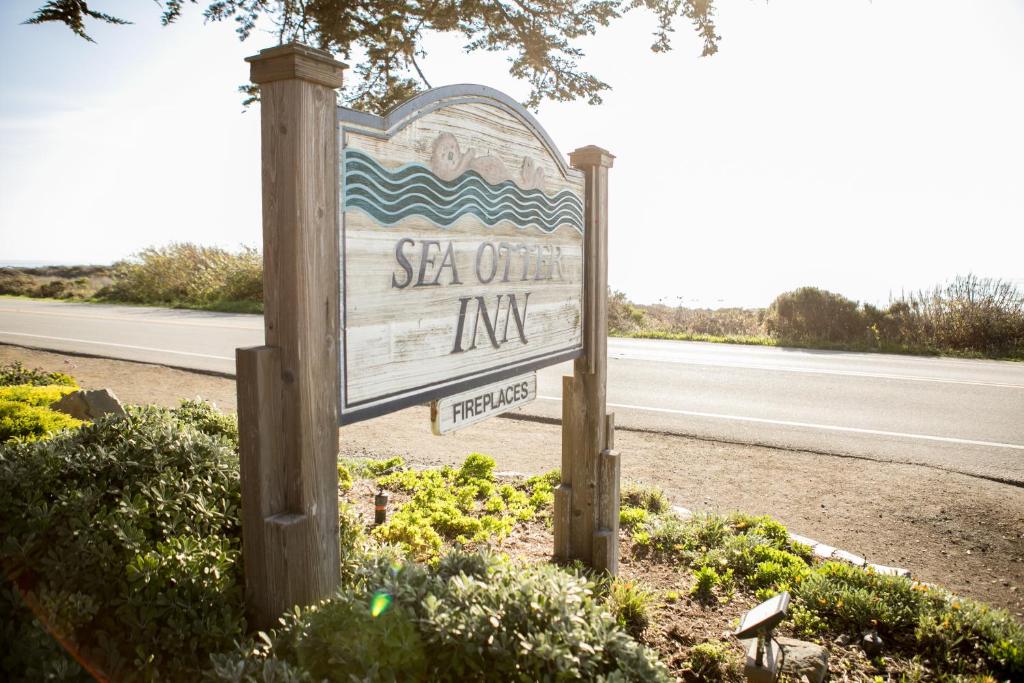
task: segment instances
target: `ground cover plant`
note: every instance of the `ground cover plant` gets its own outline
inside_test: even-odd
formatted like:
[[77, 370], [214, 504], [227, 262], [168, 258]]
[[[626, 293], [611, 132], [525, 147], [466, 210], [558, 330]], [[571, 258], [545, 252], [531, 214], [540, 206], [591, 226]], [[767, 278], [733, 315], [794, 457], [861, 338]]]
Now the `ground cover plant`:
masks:
[[[0, 591], [0, 642], [10, 645], [0, 658], [0, 678], [7, 680], [87, 680], [90, 674], [117, 680], [315, 681], [324, 680], [741, 680], [742, 648], [728, 636], [740, 614], [764, 597], [789, 589], [794, 605], [780, 632], [822, 642], [829, 649], [835, 680], [927, 680], [979, 676], [1011, 681], [1024, 677], [1024, 629], [1006, 613], [900, 577], [884, 576], [845, 564], [819, 562], [774, 519], [741, 514], [680, 516], [656, 487], [624, 484], [620, 577], [593, 574], [577, 563], [563, 568], [551, 563], [550, 507], [558, 471], [528, 478], [496, 476], [493, 459], [473, 453], [458, 467], [416, 469], [399, 458], [340, 462], [342, 584], [335, 595], [318, 606], [292, 611], [271, 633], [248, 634], [243, 611], [236, 424], [206, 404], [188, 401], [176, 409], [129, 407], [128, 412], [36, 441], [0, 445], [0, 561], [7, 579]], [[392, 497], [389, 521], [374, 527], [372, 496], [383, 487]], [[866, 630], [879, 634], [882, 653], [869, 658], [857, 645]]]
[[[808, 547], [792, 540], [784, 526], [767, 516], [703, 514], [684, 519], [670, 512], [649, 515], [630, 527], [631, 555], [639, 561], [636, 576], [658, 576], [653, 566], [685, 566], [687, 576], [672, 575], [668, 582], [662, 581], [664, 612], [680, 611], [677, 606], [689, 599], [688, 615], [738, 615], [748, 607], [782, 591], [789, 591], [794, 601], [780, 633], [812, 640], [828, 645], [834, 661], [833, 671], [840, 670], [853, 680], [941, 680], [960, 677], [993, 676], [995, 680], [1016, 680], [1024, 675], [1024, 627], [1004, 611], [955, 596], [940, 588], [840, 562], [817, 562]], [[680, 649], [678, 624], [670, 624], [650, 640], [664, 658], [701, 679], [738, 678], [742, 660], [735, 644], [722, 653], [722, 644], [712, 638]], [[857, 645], [865, 633], [877, 634], [884, 645], [882, 654], [871, 659]], [[652, 610], [654, 623], [659, 620], [659, 610]], [[678, 589], [689, 582], [685, 595]]]
[[74, 380], [66, 374], [26, 368], [19, 362], [0, 366], [0, 444], [12, 440], [28, 441], [41, 439], [65, 429], [73, 429], [83, 423], [66, 414], [51, 409], [51, 405], [67, 394], [77, 390]]

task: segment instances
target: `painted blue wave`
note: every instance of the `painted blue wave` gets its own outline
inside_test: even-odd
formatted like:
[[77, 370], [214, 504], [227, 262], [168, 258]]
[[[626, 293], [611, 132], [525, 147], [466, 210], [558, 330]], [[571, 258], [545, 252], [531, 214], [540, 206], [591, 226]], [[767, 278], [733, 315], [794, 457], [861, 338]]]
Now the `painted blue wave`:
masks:
[[386, 169], [368, 155], [358, 150], [348, 149], [345, 153], [344, 177], [345, 181], [345, 210], [359, 209], [383, 225], [393, 225], [410, 216], [421, 216], [442, 227], [448, 227], [464, 215], [473, 215], [489, 227], [506, 219], [521, 228], [534, 227], [549, 234], [563, 224], [584, 233], [583, 204], [575, 194], [567, 189], [549, 198], [541, 189], [523, 190], [510, 180], [491, 185], [472, 169], [450, 182], [437, 177], [425, 165], [413, 164], [394, 170]]

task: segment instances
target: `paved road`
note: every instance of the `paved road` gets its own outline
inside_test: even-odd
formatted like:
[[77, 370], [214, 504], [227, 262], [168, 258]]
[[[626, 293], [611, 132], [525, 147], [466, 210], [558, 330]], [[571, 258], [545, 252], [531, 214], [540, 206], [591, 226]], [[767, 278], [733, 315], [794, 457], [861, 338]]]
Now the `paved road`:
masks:
[[[1024, 485], [1024, 363], [911, 357], [648, 340], [610, 339], [609, 403], [620, 426], [716, 439], [928, 465]], [[234, 348], [262, 344], [262, 319], [258, 316], [87, 304], [70, 304], [0, 298], [0, 342], [229, 373], [234, 371]], [[560, 415], [561, 375], [572, 371], [568, 363], [539, 372], [540, 399], [523, 412], [552, 418]]]

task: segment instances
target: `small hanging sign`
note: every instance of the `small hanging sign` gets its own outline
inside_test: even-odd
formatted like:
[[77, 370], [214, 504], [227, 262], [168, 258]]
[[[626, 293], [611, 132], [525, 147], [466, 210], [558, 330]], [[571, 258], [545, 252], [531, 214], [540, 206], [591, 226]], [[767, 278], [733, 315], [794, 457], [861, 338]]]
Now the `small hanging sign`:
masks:
[[431, 403], [431, 417], [433, 434], [440, 435], [471, 425], [533, 401], [537, 395], [537, 374], [533, 372], [496, 382], [437, 400]]

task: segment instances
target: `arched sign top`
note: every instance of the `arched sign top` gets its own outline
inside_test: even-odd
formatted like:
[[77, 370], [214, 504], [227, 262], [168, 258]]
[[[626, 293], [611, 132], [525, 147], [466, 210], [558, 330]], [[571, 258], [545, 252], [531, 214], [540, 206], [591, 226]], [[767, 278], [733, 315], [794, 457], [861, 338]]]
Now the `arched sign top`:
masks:
[[582, 354], [583, 247], [586, 224], [584, 173], [569, 167], [551, 139], [531, 114], [507, 95], [478, 85], [458, 85], [428, 90], [381, 116], [338, 108], [339, 221], [341, 252], [341, 420], [346, 423], [503, 381]]
[[548, 133], [531, 113], [517, 101], [499, 90], [479, 84], [454, 84], [427, 90], [398, 105], [382, 116], [339, 106], [337, 116], [340, 123], [362, 128], [374, 129], [389, 138], [418, 119], [439, 109], [462, 103], [477, 103], [496, 107], [518, 118], [546, 148], [551, 158], [558, 166], [564, 176], [581, 175], [581, 172], [568, 165], [563, 155]]

